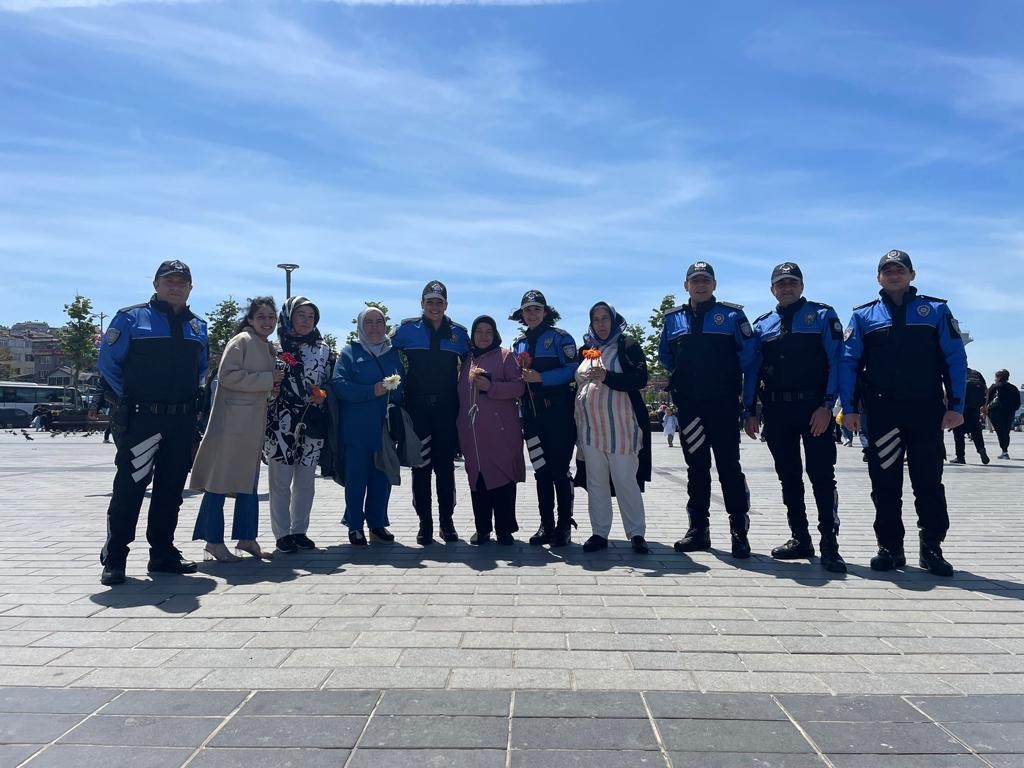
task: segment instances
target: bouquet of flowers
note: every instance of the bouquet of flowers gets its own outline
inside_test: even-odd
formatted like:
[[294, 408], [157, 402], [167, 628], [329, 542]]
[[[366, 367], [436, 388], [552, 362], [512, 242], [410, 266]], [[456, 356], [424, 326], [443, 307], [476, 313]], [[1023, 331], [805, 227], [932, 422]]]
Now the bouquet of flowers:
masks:
[[[531, 367], [533, 360], [529, 352], [524, 350], [517, 355], [516, 359], [521, 372]], [[532, 411], [534, 416], [537, 415], [534, 398], [534, 394], [531, 385], [527, 382], [526, 388], [530, 398]]]

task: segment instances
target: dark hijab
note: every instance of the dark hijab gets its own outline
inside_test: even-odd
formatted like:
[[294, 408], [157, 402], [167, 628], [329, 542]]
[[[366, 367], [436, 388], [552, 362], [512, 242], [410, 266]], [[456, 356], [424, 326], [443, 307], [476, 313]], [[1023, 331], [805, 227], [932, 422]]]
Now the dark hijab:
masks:
[[[502, 340], [497, 328], [495, 320], [491, 316], [481, 315], [474, 320], [471, 327], [470, 338], [472, 357], [478, 358], [491, 351], [501, 346]], [[480, 348], [475, 345], [474, 337], [477, 326], [483, 323], [490, 325], [493, 332], [493, 336], [491, 344], [485, 348]]]
[[[583, 338], [585, 345], [601, 349], [616, 342], [626, 329], [626, 320], [607, 302], [599, 301], [590, 308], [588, 315], [591, 321]], [[611, 319], [611, 329], [607, 338], [601, 338], [594, 330], [592, 322], [593, 314], [598, 307], [606, 309]]]

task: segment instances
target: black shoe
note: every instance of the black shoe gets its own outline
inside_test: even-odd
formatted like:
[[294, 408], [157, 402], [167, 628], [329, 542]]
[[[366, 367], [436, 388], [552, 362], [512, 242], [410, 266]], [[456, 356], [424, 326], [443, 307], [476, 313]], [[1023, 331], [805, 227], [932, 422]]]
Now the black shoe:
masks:
[[422, 525], [421, 523], [416, 538], [416, 542], [422, 546], [427, 546], [434, 543], [432, 526]]
[[605, 538], [597, 535], [593, 535], [583, 544], [582, 548], [584, 552], [594, 552], [608, 548], [608, 540]]
[[498, 544], [505, 546], [510, 546], [515, 544], [516, 540], [512, 534], [501, 534], [497, 536], [497, 540]]
[[966, 460], [962, 458], [956, 457], [947, 462], [950, 464], [957, 464], [962, 465], [966, 464]]
[[554, 538], [553, 533], [542, 524], [534, 535], [530, 537], [529, 544], [534, 546], [547, 544], [551, 544]]
[[122, 584], [126, 582], [125, 569], [111, 566], [104, 566], [101, 576], [101, 584], [108, 586], [112, 586]]
[[740, 559], [746, 559], [750, 557], [751, 551], [746, 533], [741, 531], [733, 531], [731, 534], [731, 553], [733, 558]]
[[809, 536], [803, 537], [794, 536], [781, 546], [772, 549], [771, 554], [772, 558], [782, 560], [788, 560], [808, 558], [815, 556], [815, 550]]
[[298, 551], [298, 546], [291, 535], [287, 535], [276, 540], [276, 546], [277, 550], [287, 553], [294, 553]]
[[303, 533], [291, 535], [291, 538], [295, 546], [296, 546], [300, 549], [315, 549], [316, 547], [315, 543], [311, 540]]
[[470, 544], [475, 545], [488, 544], [491, 540], [489, 532], [485, 533], [475, 532], [471, 535]]
[[160, 558], [156, 558], [150, 557], [147, 567], [148, 572], [157, 572], [177, 574], [191, 574], [197, 572], [197, 563], [187, 560], [178, 551], [174, 554]]
[[380, 543], [393, 543], [395, 539], [394, 535], [384, 527], [369, 528], [370, 540]]
[[919, 564], [921, 568], [927, 570], [934, 575], [946, 577], [951, 577], [954, 573], [954, 568], [944, 557], [939, 544], [928, 544], [921, 542]]
[[820, 564], [828, 571], [834, 573], [847, 573], [847, 565], [838, 550], [838, 546], [828, 547], [823, 543], [821, 549]]
[[650, 550], [643, 536], [636, 535], [631, 538], [631, 544], [634, 553], [641, 554], [649, 554]]
[[459, 537], [457, 532], [452, 524], [449, 523], [441, 526], [440, 531], [443, 541], [447, 543], [454, 543], [459, 541]]
[[368, 543], [365, 535], [361, 529], [353, 529], [349, 531], [348, 537], [351, 545], [359, 547], [364, 547], [368, 545]]
[[878, 571], [889, 571], [903, 567], [907, 564], [903, 548], [893, 549], [880, 546], [876, 555], [870, 559], [870, 569]]
[[696, 551], [706, 551], [711, 549], [710, 531], [708, 527], [704, 527], [700, 528], [690, 527], [681, 539], [675, 542], [674, 546], [674, 550], [681, 553]]
[[551, 548], [566, 547], [571, 541], [571, 528], [558, 528], [554, 533], [553, 541], [550, 543]]
[[980, 455], [980, 457], [983, 464], [984, 465], [988, 465], [990, 462], [990, 457], [986, 454], [988, 453], [984, 453]]

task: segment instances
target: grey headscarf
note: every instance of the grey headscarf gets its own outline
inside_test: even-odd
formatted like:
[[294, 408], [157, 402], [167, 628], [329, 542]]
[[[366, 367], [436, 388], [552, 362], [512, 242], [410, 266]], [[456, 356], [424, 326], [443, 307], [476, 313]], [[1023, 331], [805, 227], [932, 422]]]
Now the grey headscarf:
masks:
[[377, 307], [367, 307], [358, 314], [357, 319], [357, 334], [358, 340], [361, 346], [376, 357], [381, 356], [391, 349], [391, 339], [386, 334], [383, 341], [375, 344], [370, 342], [366, 336], [363, 326], [365, 317], [370, 313], [377, 313], [385, 320], [383, 313]]

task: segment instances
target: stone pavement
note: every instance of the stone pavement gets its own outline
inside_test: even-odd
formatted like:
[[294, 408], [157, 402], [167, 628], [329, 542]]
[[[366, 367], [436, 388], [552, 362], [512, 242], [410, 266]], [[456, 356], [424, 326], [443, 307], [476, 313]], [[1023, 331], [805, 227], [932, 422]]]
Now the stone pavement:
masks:
[[[901, 573], [875, 574], [866, 567], [874, 548], [867, 474], [858, 449], [840, 447], [841, 548], [852, 569], [846, 578], [825, 573], [816, 562], [774, 563], [767, 552], [787, 537], [784, 512], [766, 446], [743, 439], [742, 459], [753, 499], [750, 561], [729, 558], [726, 517], [717, 494], [712, 513], [714, 552], [682, 556], [670, 548], [685, 527], [683, 457], [655, 434], [655, 478], [646, 495], [651, 556], [634, 556], [620, 539], [608, 551], [585, 556], [578, 544], [589, 535], [584, 492], [577, 496], [577, 542], [568, 550], [454, 544], [417, 547], [408, 480], [394, 491], [391, 514], [398, 543], [353, 551], [340, 528], [342, 489], [320, 480], [310, 533], [320, 550], [231, 565], [206, 562], [196, 576], [147, 576], [144, 537], [129, 559], [129, 584], [111, 590], [100, 586], [98, 556], [112, 476], [112, 448], [95, 437], [0, 434], [0, 486], [4, 535], [0, 550], [0, 765], [376, 766], [666, 766], [1024, 766], [1024, 655], [1024, 564], [1024, 460], [998, 461], [946, 467], [945, 480], [953, 524], [945, 549], [958, 574], [942, 580], [917, 570], [914, 542], [907, 540], [911, 566]], [[182, 509], [179, 537], [186, 555], [201, 560], [201, 547], [188, 541], [200, 499], [190, 495]], [[523, 540], [536, 528], [530, 483], [520, 494], [519, 517]], [[465, 538], [473, 531], [462, 468], [456, 523]], [[1024, 458], [1024, 436], [1015, 433], [1010, 454]], [[271, 544], [266, 504], [261, 511], [262, 542]]]

